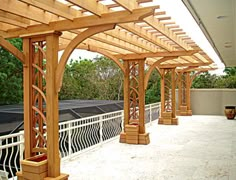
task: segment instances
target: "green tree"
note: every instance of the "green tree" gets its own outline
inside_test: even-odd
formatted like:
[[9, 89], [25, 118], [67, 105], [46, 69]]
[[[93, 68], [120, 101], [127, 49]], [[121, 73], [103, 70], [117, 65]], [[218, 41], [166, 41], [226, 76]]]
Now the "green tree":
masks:
[[214, 74], [215, 75], [211, 75], [209, 72], [205, 72], [197, 76], [194, 80], [192, 84], [192, 88], [215, 88], [216, 86], [218, 77]]
[[153, 71], [150, 77], [147, 88], [145, 96], [145, 103], [148, 104], [158, 102], [160, 101], [161, 92], [160, 87], [160, 76], [157, 71]]
[[95, 58], [96, 74], [97, 79], [96, 84], [97, 87], [99, 92], [99, 99], [119, 100], [123, 93], [123, 74], [119, 67], [111, 60], [103, 56]]
[[62, 87], [59, 96], [60, 99], [96, 99], [98, 95], [97, 90], [95, 83], [96, 82], [95, 71], [95, 66], [92, 60], [83, 59], [85, 60], [75, 61], [71, 60], [70, 64], [66, 66]]
[[226, 74], [226, 76], [236, 76], [236, 67], [226, 67], [224, 71]]
[[[14, 56], [6, 50], [4, 48], [0, 47], [0, 104], [12, 104], [22, 102], [23, 96], [23, 67], [21, 62]], [[9, 40], [9, 42], [22, 51], [22, 39], [18, 38], [17, 39], [13, 39]]]

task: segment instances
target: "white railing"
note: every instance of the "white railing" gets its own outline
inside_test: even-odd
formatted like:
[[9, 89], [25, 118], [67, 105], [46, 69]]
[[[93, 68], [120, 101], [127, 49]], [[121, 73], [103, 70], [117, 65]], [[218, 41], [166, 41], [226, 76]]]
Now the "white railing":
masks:
[[[73, 120], [68, 121], [59, 123], [59, 141], [60, 149], [62, 160], [72, 158], [77, 155], [84, 152], [101, 145], [104, 143], [118, 138], [118, 134], [119, 135], [123, 128], [123, 111], [117, 111], [115, 112], [107, 113], [89, 117]], [[9, 135], [4, 136], [0, 136], [0, 171], [8, 172], [9, 176], [14, 179], [15, 172], [20, 170], [20, 160], [23, 159], [24, 145], [24, 135], [22, 130], [21, 132]], [[150, 125], [154, 121], [158, 119], [160, 110], [160, 103], [153, 103], [145, 106], [145, 122]]]

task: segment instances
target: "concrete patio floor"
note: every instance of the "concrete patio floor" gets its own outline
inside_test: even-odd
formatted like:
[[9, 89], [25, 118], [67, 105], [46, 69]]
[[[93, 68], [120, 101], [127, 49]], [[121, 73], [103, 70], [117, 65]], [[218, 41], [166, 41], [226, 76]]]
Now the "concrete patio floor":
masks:
[[236, 180], [236, 120], [227, 120], [222, 116], [194, 116], [190, 117], [179, 117], [179, 126], [161, 125], [157, 125], [157, 122], [153, 122], [151, 126], [146, 129], [150, 133], [150, 145], [132, 145], [119, 143], [118, 139], [105, 144], [101, 147], [94, 149], [79, 156], [71, 160], [63, 161], [61, 171], [70, 174], [69, 179], [72, 180]]

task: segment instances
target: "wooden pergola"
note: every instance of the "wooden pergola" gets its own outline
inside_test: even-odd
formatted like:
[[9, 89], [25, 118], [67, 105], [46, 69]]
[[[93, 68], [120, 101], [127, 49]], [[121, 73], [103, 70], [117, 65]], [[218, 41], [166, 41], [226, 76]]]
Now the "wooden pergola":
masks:
[[[161, 8], [150, 0], [62, 0], [2, 0], [0, 7], [0, 45], [17, 57], [22, 62], [24, 69], [24, 122], [25, 144], [25, 161], [21, 163], [29, 162], [18, 175], [18, 179], [28, 179], [33, 177], [37, 179], [67, 179], [68, 175], [60, 173], [60, 161], [58, 137], [58, 95], [62, 82], [64, 70], [69, 57], [75, 48], [83, 49], [100, 53], [114, 61], [124, 73], [124, 130], [121, 134], [120, 141], [126, 143], [149, 144], [149, 136], [145, 129], [144, 111], [145, 105], [145, 89], [152, 71], [157, 70], [161, 77], [161, 112], [159, 124], [178, 124], [176, 112], [181, 115], [191, 115], [190, 98], [190, 89], [193, 78], [201, 72], [215, 69], [213, 62], [204, 51], [197, 46], [191, 39]], [[30, 172], [37, 160], [38, 154], [46, 154], [47, 163], [43, 171], [34, 170]], [[23, 39], [23, 53], [18, 50], [5, 39], [19, 37]], [[175, 89], [178, 85], [179, 89], [178, 101], [179, 103], [177, 112], [175, 102]], [[58, 50], [65, 50], [59, 61], [58, 59]], [[44, 157], [40, 157], [42, 161]]]

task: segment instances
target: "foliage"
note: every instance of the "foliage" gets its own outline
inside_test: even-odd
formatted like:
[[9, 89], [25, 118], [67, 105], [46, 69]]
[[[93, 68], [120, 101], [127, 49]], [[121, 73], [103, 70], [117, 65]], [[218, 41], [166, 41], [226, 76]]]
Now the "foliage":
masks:
[[227, 74], [220, 76], [218, 76], [214, 74], [212, 76], [210, 73], [206, 72], [196, 77], [193, 82], [192, 87], [195, 88], [236, 88], [236, 67], [228, 67], [223, 71]]
[[160, 77], [157, 71], [153, 71], [150, 77], [147, 88], [145, 96], [145, 102], [146, 104], [158, 102], [160, 101], [160, 91], [161, 93], [160, 86]]
[[[0, 98], [0, 105], [3, 104], [10, 104], [22, 102], [23, 96], [23, 67], [21, 62], [13, 55], [6, 50], [1, 47], [0, 48]], [[22, 51], [22, 39], [16, 38], [18, 39], [15, 39], [9, 40], [9, 42]]]
[[71, 61], [69, 65], [67, 65], [65, 72], [63, 83], [59, 98], [62, 99], [104, 99], [115, 100], [119, 99], [122, 94], [123, 79], [123, 75], [121, 71], [114, 62], [102, 56], [103, 57], [98, 57], [93, 60], [88, 60], [86, 59], [78, 61]]

